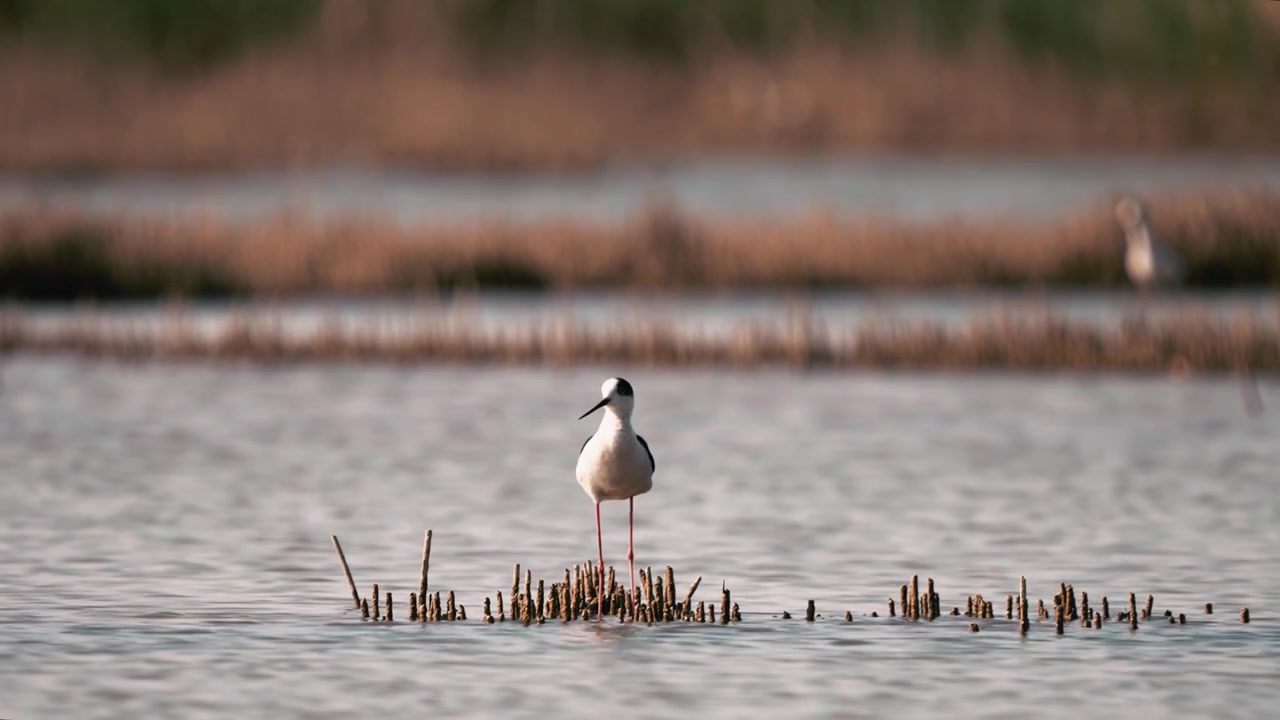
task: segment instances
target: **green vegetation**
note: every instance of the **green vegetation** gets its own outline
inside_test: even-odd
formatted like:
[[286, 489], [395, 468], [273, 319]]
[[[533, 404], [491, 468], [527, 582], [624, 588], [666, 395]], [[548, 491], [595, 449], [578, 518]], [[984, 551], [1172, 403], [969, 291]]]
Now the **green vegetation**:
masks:
[[108, 251], [105, 240], [90, 231], [72, 230], [40, 243], [0, 242], [0, 300], [16, 299], [40, 301], [113, 300], [152, 299], [168, 297], [221, 297], [236, 294], [236, 284], [213, 267], [147, 258], [131, 262]]
[[[1222, 74], [1274, 75], [1280, 44], [1258, 19], [1257, 0], [815, 0], [441, 0], [418, 15], [424, 23], [448, 28], [463, 46], [493, 60], [551, 48], [592, 55], [613, 54], [662, 61], [685, 61], [701, 53], [730, 49], [751, 53], [767, 53], [820, 37], [855, 46], [874, 36], [905, 30], [944, 51], [995, 38], [1013, 48], [1027, 61], [1052, 63], [1086, 74], [1116, 74], [1181, 79]], [[299, 34], [309, 27], [326, 0], [0, 0], [0, 39], [6, 35], [90, 49], [134, 52], [169, 66], [200, 66], [222, 60], [249, 46]], [[422, 0], [377, 0], [381, 4], [418, 5]]]
[[167, 67], [190, 67], [203, 66], [229, 57], [251, 45], [281, 38], [302, 30], [316, 14], [321, 4], [320, 0], [0, 0], [0, 39], [5, 35], [21, 37], [33, 41], [76, 47], [97, 51], [139, 53]]
[[684, 60], [705, 49], [713, 51], [725, 46], [748, 52], [769, 52], [817, 35], [855, 42], [899, 28], [915, 34], [945, 50], [959, 48], [988, 36], [1001, 39], [1030, 61], [1054, 63], [1084, 73], [1132, 74], [1183, 79], [1201, 74], [1274, 72], [1274, 60], [1280, 57], [1280, 45], [1257, 21], [1251, 0], [892, 0], [812, 0], [794, 3], [763, 0], [463, 0], [455, 4], [459, 26], [466, 41], [484, 52], [519, 51], [550, 46], [590, 53], [619, 53], [664, 60]]

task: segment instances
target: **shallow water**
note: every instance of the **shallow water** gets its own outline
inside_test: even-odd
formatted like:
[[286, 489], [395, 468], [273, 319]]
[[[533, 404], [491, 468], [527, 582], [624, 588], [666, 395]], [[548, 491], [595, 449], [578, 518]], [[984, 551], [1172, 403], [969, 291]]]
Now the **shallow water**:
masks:
[[1063, 157], [935, 157], [893, 156], [782, 158], [708, 158], [657, 166], [627, 165], [589, 173], [492, 175], [397, 172], [339, 168], [307, 173], [268, 172], [226, 175], [154, 175], [44, 179], [0, 175], [0, 209], [49, 204], [91, 210], [162, 214], [209, 211], [222, 220], [247, 219], [285, 210], [303, 210], [321, 217], [359, 213], [407, 222], [503, 217], [521, 219], [553, 216], [616, 219], [639, 211], [656, 198], [670, 199], [698, 217], [778, 216], [819, 209], [840, 215], [932, 219], [957, 215], [986, 217], [996, 215], [1041, 218], [1067, 214], [1119, 192], [1147, 193], [1270, 188], [1280, 190], [1280, 159], [1268, 157], [1075, 155]]
[[[551, 579], [595, 551], [590, 504], [572, 478], [575, 450], [594, 426], [576, 420], [611, 367], [574, 370], [129, 364], [17, 356], [0, 366], [0, 588], [0, 717], [506, 716], [957, 717], [1263, 717], [1280, 701], [1280, 562], [1280, 382], [1263, 380], [1267, 415], [1249, 418], [1234, 381], [1079, 377], [676, 372], [622, 369], [637, 389], [637, 424], [658, 458], [655, 489], [637, 501], [637, 562], [675, 568], [680, 589], [700, 572], [704, 600], [726, 579], [747, 618], [738, 626], [451, 625], [371, 624], [357, 620], [327, 535], [339, 534], [362, 592], [374, 581], [396, 594], [398, 615], [417, 580], [421, 532], [433, 527], [432, 587], [457, 591], [474, 619], [484, 595], [507, 588], [514, 560]], [[998, 620], [976, 635], [952, 618], [916, 626], [869, 616], [913, 572], [936, 579], [946, 609], [978, 591], [998, 602], [1027, 574], [1032, 597], [1049, 599], [1060, 580], [1118, 607], [1127, 592], [1154, 593], [1157, 609], [1188, 613], [1189, 626], [1148, 623], [1135, 635], [1117, 623], [1059, 638], [1042, 622], [1024, 640]], [[625, 557], [625, 504], [604, 506], [606, 559]], [[778, 611], [801, 612], [808, 597], [830, 619], [852, 609], [855, 622], [775, 620]], [[1252, 608], [1252, 625], [1235, 620], [1241, 606]]]

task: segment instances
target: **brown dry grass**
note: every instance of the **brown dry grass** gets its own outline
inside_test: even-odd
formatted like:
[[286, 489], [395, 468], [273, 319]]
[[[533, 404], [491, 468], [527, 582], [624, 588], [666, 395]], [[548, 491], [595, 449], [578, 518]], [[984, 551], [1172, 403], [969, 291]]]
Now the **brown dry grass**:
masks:
[[0, 51], [0, 169], [11, 171], [211, 170], [268, 166], [361, 163], [479, 169], [580, 167], [614, 160], [667, 158], [693, 152], [775, 152], [853, 150], [1064, 151], [1118, 147], [1158, 150], [1191, 146], [1246, 149], [1280, 146], [1280, 95], [1228, 76], [1205, 83], [1137, 87], [1120, 79], [1081, 80], [1050, 66], [1031, 66], [994, 41], [950, 54], [927, 48], [906, 34], [843, 45], [817, 37], [765, 61], [725, 51], [707, 53], [685, 66], [671, 67], [611, 56], [592, 62], [544, 48], [517, 62], [485, 65], [469, 59], [432, 25], [428, 3], [328, 3], [315, 29], [283, 45], [261, 49], [200, 74], [163, 74], [138, 64], [112, 63], [14, 43]]
[[503, 331], [477, 331], [464, 314], [428, 313], [410, 326], [392, 327], [379, 321], [353, 327], [335, 322], [309, 336], [287, 335], [273, 317], [245, 315], [214, 334], [197, 332], [181, 314], [161, 325], [132, 326], [89, 314], [56, 329], [38, 328], [19, 312], [0, 313], [0, 352], [67, 353], [127, 359], [245, 360], [259, 362], [336, 362], [353, 361], [527, 364], [616, 364], [686, 367], [709, 366], [746, 368], [768, 366], [853, 369], [1188, 372], [1280, 372], [1280, 322], [1250, 314], [1226, 322], [1207, 313], [1154, 322], [1133, 317], [1112, 328], [1074, 324], [1047, 314], [985, 318], [957, 330], [925, 323], [873, 322], [858, 327], [832, 328], [802, 312], [781, 325], [749, 322], [727, 336], [691, 335], [665, 323], [641, 323], [609, 330], [594, 330], [556, 322]]
[[[521, 222], [486, 221], [406, 228], [372, 218], [319, 222], [302, 213], [285, 213], [257, 223], [233, 224], [212, 216], [158, 219], [33, 208], [0, 213], [0, 277], [12, 285], [38, 271], [68, 286], [66, 299], [75, 299], [77, 278], [61, 278], [66, 260], [56, 250], [71, 239], [98, 254], [100, 267], [77, 271], [110, 275], [113, 282], [126, 282], [130, 273], [146, 272], [150, 288], [169, 287], [181, 295], [184, 281], [164, 286], [165, 276], [216, 278], [218, 285], [261, 296], [432, 292], [470, 286], [572, 289], [588, 287], [671, 289], [810, 288], [829, 286], [1123, 286], [1122, 238], [1108, 205], [1100, 203], [1063, 222], [989, 221], [908, 223], [884, 220], [841, 220], [821, 212], [768, 222], [700, 221], [665, 205], [617, 224], [570, 219]], [[1179, 248], [1188, 260], [1189, 284], [1204, 287], [1280, 283], [1280, 195], [1255, 193], [1177, 195], [1153, 198], [1148, 203], [1155, 232]], [[0, 282], [0, 297], [16, 294]]]

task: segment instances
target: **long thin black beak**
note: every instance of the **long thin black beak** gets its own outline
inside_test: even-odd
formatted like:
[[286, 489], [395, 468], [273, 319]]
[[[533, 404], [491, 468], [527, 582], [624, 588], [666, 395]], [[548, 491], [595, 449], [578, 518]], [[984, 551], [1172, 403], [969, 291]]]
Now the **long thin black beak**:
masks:
[[586, 417], [602, 407], [608, 404], [610, 400], [607, 396], [585, 413], [578, 418], [580, 420]]

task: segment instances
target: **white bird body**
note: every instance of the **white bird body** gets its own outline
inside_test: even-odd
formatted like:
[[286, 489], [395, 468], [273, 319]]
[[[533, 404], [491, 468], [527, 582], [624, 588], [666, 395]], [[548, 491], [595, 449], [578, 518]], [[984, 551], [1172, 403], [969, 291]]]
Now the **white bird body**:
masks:
[[634, 431], [629, 418], [623, 416], [610, 406], [606, 406], [604, 415], [596, 432], [585, 442], [577, 462], [576, 476], [584, 491], [596, 502], [608, 500], [625, 500], [652, 490], [653, 463], [649, 450]]
[[1154, 237], [1146, 223], [1141, 206], [1133, 198], [1125, 198], [1116, 205], [1116, 216], [1125, 234], [1126, 247], [1125, 258], [1125, 269], [1131, 281], [1143, 290], [1162, 285], [1172, 285], [1180, 282], [1183, 274], [1183, 261], [1177, 251], [1171, 246]]

